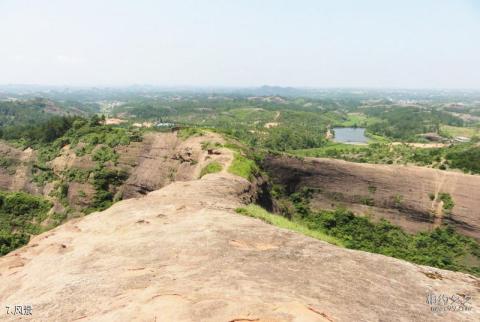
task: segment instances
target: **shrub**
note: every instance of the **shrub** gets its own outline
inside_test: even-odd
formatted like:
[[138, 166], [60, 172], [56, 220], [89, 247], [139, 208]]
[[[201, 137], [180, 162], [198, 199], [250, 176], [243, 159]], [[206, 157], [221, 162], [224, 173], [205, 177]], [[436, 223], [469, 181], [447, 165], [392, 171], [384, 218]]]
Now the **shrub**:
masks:
[[393, 198], [394, 206], [398, 208], [402, 206], [403, 198], [403, 196], [399, 194], [396, 194]]
[[3, 255], [29, 242], [29, 234], [39, 234], [43, 229], [39, 224], [46, 219], [48, 212], [53, 205], [41, 197], [34, 196], [20, 192], [0, 192], [0, 255]]
[[449, 193], [443, 193], [443, 192], [439, 194], [439, 201], [440, 199], [443, 203], [443, 208], [447, 214], [451, 213], [451, 211], [455, 205], [453, 199]]
[[88, 179], [91, 172], [91, 170], [85, 169], [75, 168], [71, 168], [64, 172], [64, 178], [69, 182], [74, 182], [85, 183]]
[[10, 175], [12, 175], [15, 173], [15, 169], [19, 162], [18, 160], [11, 158], [3, 156], [0, 156], [0, 168], [3, 168], [7, 170]]
[[92, 156], [92, 160], [103, 164], [104, 163], [110, 161], [114, 163], [118, 161], [119, 156], [118, 155], [111, 147], [107, 146], [103, 146], [96, 150]]
[[112, 205], [114, 201], [114, 193], [113, 195], [114, 188], [122, 184], [128, 177], [128, 173], [122, 170], [110, 169], [100, 166], [95, 169], [93, 173], [93, 185], [96, 191], [94, 197], [93, 202], [90, 208], [86, 212], [99, 211], [104, 210]]
[[68, 198], [69, 184], [67, 183], [62, 181], [56, 183], [54, 189], [50, 194], [50, 196], [56, 197], [64, 206], [68, 206], [68, 201], [67, 196]]
[[218, 142], [205, 141], [201, 143], [201, 147], [204, 151], [209, 149], [218, 148], [222, 147], [222, 144]]
[[54, 174], [53, 170], [47, 167], [41, 167], [38, 165], [34, 165], [32, 170], [33, 178], [33, 182], [37, 183], [38, 185], [43, 186], [45, 183], [54, 181], [56, 179], [56, 175]]
[[[277, 208], [283, 216], [283, 220], [290, 220], [291, 224], [283, 222], [280, 226], [294, 230], [299, 224], [310, 232], [318, 232], [334, 238], [347, 248], [362, 250], [386, 255], [410, 261], [415, 263], [480, 275], [480, 269], [476, 265], [480, 260], [480, 244], [471, 238], [460, 235], [450, 226], [439, 227], [432, 231], [410, 234], [398, 227], [385, 220], [374, 222], [367, 216], [356, 216], [351, 211], [341, 208], [334, 210], [327, 210], [315, 211], [310, 208], [309, 202], [314, 191], [308, 188], [304, 188], [290, 195], [288, 199], [282, 198], [282, 190], [277, 189], [281, 199], [277, 200]], [[439, 193], [439, 199], [443, 201], [446, 208], [451, 209], [454, 205], [450, 195], [446, 193]], [[276, 223], [271, 217], [259, 214], [255, 215], [251, 209], [248, 214], [258, 218], [267, 217], [267, 222]], [[400, 194], [392, 197], [400, 204], [402, 199]]]

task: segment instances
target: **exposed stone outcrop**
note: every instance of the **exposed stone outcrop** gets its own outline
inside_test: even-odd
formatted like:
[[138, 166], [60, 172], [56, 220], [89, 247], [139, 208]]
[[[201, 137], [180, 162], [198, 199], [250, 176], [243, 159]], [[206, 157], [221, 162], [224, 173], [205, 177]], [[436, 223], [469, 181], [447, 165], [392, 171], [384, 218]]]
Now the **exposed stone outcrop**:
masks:
[[[0, 302], [2, 306], [28, 304], [32, 306], [32, 316], [23, 316], [24, 320], [48, 321], [362, 321], [480, 321], [480, 280], [470, 275], [426, 267], [379, 255], [344, 249], [236, 214], [233, 209], [253, 200], [251, 184], [243, 179], [223, 172], [204, 176], [201, 180], [173, 183], [144, 197], [122, 201], [105, 211], [74, 220], [36, 237], [26, 246], [0, 258]], [[470, 296], [470, 311], [434, 313], [427, 301], [428, 292], [464, 298]], [[4, 315], [7, 320], [15, 317]]]
[[[454, 224], [459, 232], [480, 240], [480, 176], [459, 173], [412, 166], [379, 165], [355, 163], [340, 160], [316, 158], [307, 158], [303, 159], [283, 156], [271, 156], [265, 159], [265, 167], [270, 174], [274, 182], [282, 184], [291, 192], [296, 191], [303, 187], [315, 188], [316, 192], [312, 201], [312, 207], [320, 209], [327, 209], [344, 206], [359, 214], [369, 214], [376, 218], [385, 218], [409, 231], [414, 232], [430, 229], [444, 223]], [[448, 193], [456, 204], [451, 211], [446, 212], [439, 197], [441, 193]]]
[[[194, 136], [184, 140], [179, 139], [175, 133], [167, 133], [151, 132], [145, 134], [142, 142], [133, 142], [125, 146], [117, 146], [115, 150], [119, 156], [118, 165], [108, 164], [109, 168], [122, 170], [128, 174], [128, 179], [123, 185], [114, 189], [113, 193], [124, 199], [139, 197], [158, 189], [174, 181], [187, 181], [197, 178], [203, 166], [210, 161], [214, 159], [225, 165], [231, 160], [231, 152], [226, 149], [220, 149], [215, 155], [209, 156], [207, 152], [202, 149], [202, 142], [224, 142], [220, 135], [213, 133], [206, 133], [201, 136]], [[22, 150], [13, 147], [0, 141], [0, 155], [16, 163], [9, 167], [0, 167], [0, 190], [21, 191], [44, 196], [50, 198], [50, 194], [54, 188], [54, 184], [48, 183], [44, 186], [37, 185], [34, 181], [32, 168], [36, 158], [36, 152], [31, 149]], [[48, 163], [56, 175], [61, 176], [68, 170], [94, 170], [96, 162], [92, 160], [91, 154], [79, 155], [74, 151], [84, 144], [79, 142], [74, 150], [69, 144], [62, 148], [57, 157]], [[91, 203], [96, 193], [91, 179], [85, 182], [69, 182], [68, 197], [69, 206], [80, 211]]]
[[31, 182], [31, 170], [32, 164], [35, 159], [35, 151], [29, 148], [24, 150], [19, 149], [6, 144], [4, 142], [0, 142], [0, 157], [5, 161], [12, 164], [8, 166], [0, 166], [0, 190], [20, 191], [19, 190], [35, 194], [41, 193], [41, 189]]

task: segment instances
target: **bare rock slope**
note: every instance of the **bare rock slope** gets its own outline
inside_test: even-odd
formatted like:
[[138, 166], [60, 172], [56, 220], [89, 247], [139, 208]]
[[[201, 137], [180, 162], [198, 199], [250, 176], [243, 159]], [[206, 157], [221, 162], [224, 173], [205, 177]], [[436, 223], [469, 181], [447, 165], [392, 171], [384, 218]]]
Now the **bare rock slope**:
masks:
[[31, 149], [21, 150], [10, 146], [0, 141], [0, 164], [5, 162], [9, 165], [3, 164], [0, 168], [0, 189], [16, 191], [20, 190], [35, 194], [39, 193], [39, 189], [31, 181], [30, 175], [31, 169], [31, 164], [35, 157], [35, 152]]
[[[176, 133], [166, 133], [150, 132], [145, 134], [142, 142], [132, 142], [127, 145], [119, 145], [115, 149], [119, 157], [118, 164], [110, 162], [105, 165], [109, 170], [120, 170], [128, 175], [128, 180], [118, 187], [111, 187], [110, 192], [125, 199], [142, 196], [150, 192], [158, 189], [174, 181], [182, 181], [196, 179], [200, 174], [202, 168], [210, 162], [215, 161], [219, 162], [223, 165], [228, 165], [232, 157], [230, 150], [217, 147], [214, 154], [210, 155], [201, 147], [205, 142], [218, 143], [226, 143], [220, 135], [209, 132], [183, 139], [179, 138]], [[11, 146], [4, 142], [0, 141], [0, 190], [13, 191], [21, 191], [43, 196], [53, 201], [57, 209], [63, 209], [61, 202], [52, 196], [52, 191], [58, 182], [49, 182], [43, 185], [34, 182], [35, 162], [37, 152], [31, 149], [22, 150]], [[54, 173], [68, 183], [68, 193], [67, 198], [69, 206], [74, 210], [81, 211], [91, 205], [95, 197], [96, 192], [92, 179], [80, 182], [65, 179], [65, 174], [69, 171], [93, 171], [97, 163], [92, 158], [92, 153], [78, 155], [76, 150], [85, 144], [80, 142], [75, 149], [68, 145], [62, 148], [58, 156], [48, 163]], [[100, 144], [95, 149], [101, 148]]]
[[202, 150], [202, 142], [215, 142], [224, 143], [223, 139], [220, 135], [206, 131], [202, 136], [193, 136], [185, 140], [179, 139], [176, 133], [151, 133], [146, 135], [143, 142], [119, 148], [120, 160], [121, 166], [128, 165], [132, 167], [131, 173], [122, 190], [124, 199], [141, 196], [147, 193], [158, 189], [174, 181], [184, 181], [198, 178], [201, 170], [207, 163], [215, 160], [223, 164], [232, 157], [230, 150], [217, 148], [218, 155], [208, 155], [206, 151]]
[[[234, 208], [252, 201], [252, 187], [248, 181], [223, 172], [204, 176], [201, 180], [173, 183], [142, 198], [124, 200], [105, 211], [74, 220], [36, 237], [26, 246], [0, 259], [0, 305], [32, 304], [32, 315], [22, 318], [38, 321], [298, 321], [480, 321], [480, 280], [469, 275], [426, 267], [379, 255], [344, 249], [236, 214]], [[427, 293], [470, 296], [471, 311], [434, 313], [426, 300]], [[2, 315], [2, 319], [14, 319], [13, 316]]]
[[[313, 207], [319, 209], [335, 208], [339, 206], [347, 207], [359, 214], [369, 214], [375, 218], [385, 218], [411, 232], [425, 231], [446, 223], [454, 225], [459, 232], [480, 240], [480, 176], [413, 166], [401, 166], [354, 163], [335, 159], [279, 157], [272, 156], [266, 159], [265, 164], [275, 183], [283, 184], [292, 192], [307, 186], [316, 189], [312, 202]], [[452, 198], [454, 205], [452, 209], [446, 209], [440, 195], [447, 194]]]

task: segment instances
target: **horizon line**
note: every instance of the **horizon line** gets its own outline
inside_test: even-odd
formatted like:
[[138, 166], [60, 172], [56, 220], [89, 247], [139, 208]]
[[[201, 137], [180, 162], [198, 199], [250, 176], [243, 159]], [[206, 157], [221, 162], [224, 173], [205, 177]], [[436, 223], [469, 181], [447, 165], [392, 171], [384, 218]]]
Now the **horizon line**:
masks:
[[50, 84], [28, 83], [0, 83], [0, 88], [11, 87], [40, 87], [53, 89], [60, 88], [65, 89], [69, 88], [74, 89], [122, 89], [134, 87], [150, 87], [153, 89], [202, 89], [243, 90], [259, 89], [264, 88], [274, 88], [300, 90], [364, 90], [419, 91], [469, 91], [480, 92], [480, 88], [444, 87], [416, 87], [362, 86], [303, 86], [281, 85], [264, 84], [262, 85], [199, 85], [183, 84], [161, 85], [149, 83], [113, 84]]

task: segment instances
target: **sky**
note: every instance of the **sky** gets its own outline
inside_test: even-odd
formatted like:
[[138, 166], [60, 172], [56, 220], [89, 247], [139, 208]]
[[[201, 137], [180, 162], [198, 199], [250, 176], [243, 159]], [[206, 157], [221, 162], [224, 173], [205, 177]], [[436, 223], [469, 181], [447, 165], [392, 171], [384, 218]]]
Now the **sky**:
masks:
[[307, 87], [428, 88], [480, 89], [480, 0], [229, 0], [39, 0], [0, 0], [0, 84], [15, 84], [121, 86], [139, 84], [166, 86], [199, 86], [244, 87], [267, 85]]

